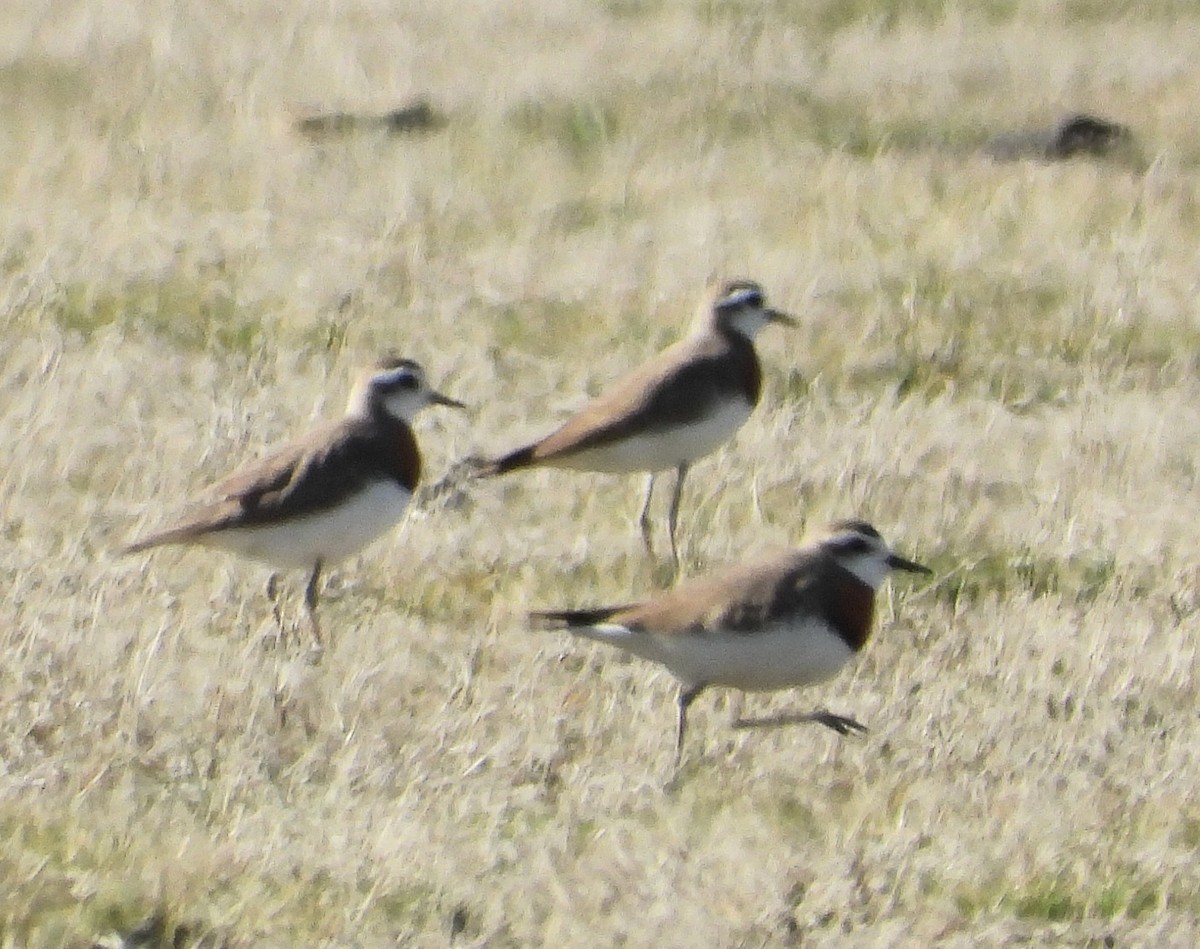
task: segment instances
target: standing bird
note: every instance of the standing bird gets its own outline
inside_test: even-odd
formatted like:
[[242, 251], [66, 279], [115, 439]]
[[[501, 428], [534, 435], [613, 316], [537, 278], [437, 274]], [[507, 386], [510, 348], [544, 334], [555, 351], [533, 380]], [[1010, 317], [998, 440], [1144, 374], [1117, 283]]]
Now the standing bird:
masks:
[[[387, 532], [399, 521], [420, 479], [421, 458], [410, 423], [417, 412], [430, 403], [464, 409], [463, 404], [429, 387], [421, 365], [411, 360], [388, 355], [362, 374], [353, 388], [344, 418], [317, 428], [265, 458], [232, 473], [205, 492], [208, 500], [183, 520], [126, 546], [121, 553], [134, 553], [163, 545], [192, 544], [223, 549], [281, 568], [303, 568], [310, 572], [304, 600], [317, 645], [323, 641], [317, 616], [318, 586], [323, 566], [352, 555]], [[274, 603], [277, 578], [273, 573], [266, 590]]]
[[[931, 570], [890, 550], [874, 527], [860, 520], [834, 523], [827, 535], [815, 543], [701, 577], [640, 603], [595, 609], [537, 612], [530, 615], [536, 623], [614, 646], [663, 665], [680, 681], [674, 764], [681, 758], [688, 707], [710, 685], [749, 691], [774, 691], [828, 680], [862, 649], [871, 633], [875, 593], [891, 570], [930, 574]], [[867, 730], [855, 720], [820, 710], [801, 717], [845, 734]]]
[[669, 511], [668, 530], [674, 568], [679, 569], [676, 528], [683, 484], [690, 464], [728, 441], [745, 422], [760, 398], [762, 371], [752, 342], [759, 330], [771, 322], [794, 327], [795, 319], [767, 306], [761, 286], [749, 280], [732, 280], [708, 288], [691, 333], [618, 382], [612, 388], [589, 403], [548, 436], [479, 466], [477, 475], [492, 476], [536, 466], [614, 473], [651, 472], [639, 521], [646, 548], [653, 555], [649, 512], [656, 474], [673, 467], [677, 474]]

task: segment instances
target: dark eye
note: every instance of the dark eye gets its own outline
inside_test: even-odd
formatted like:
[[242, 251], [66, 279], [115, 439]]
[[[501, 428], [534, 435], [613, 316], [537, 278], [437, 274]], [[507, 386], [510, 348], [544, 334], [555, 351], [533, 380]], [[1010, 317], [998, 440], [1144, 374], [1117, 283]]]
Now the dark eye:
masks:
[[372, 385], [379, 391], [386, 393], [392, 393], [404, 391], [411, 392], [417, 390], [420, 386], [420, 378], [411, 371], [404, 369], [398, 369], [376, 375], [372, 381]]
[[862, 555], [870, 553], [873, 549], [872, 545], [862, 537], [854, 536], [836, 542], [836, 548], [841, 555], [850, 556]]

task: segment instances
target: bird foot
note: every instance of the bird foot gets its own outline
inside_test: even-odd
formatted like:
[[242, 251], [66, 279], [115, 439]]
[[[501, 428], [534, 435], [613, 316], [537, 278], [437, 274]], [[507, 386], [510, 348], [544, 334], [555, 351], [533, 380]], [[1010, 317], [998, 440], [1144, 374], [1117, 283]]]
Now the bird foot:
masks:
[[839, 715], [823, 710], [819, 710], [811, 714], [810, 718], [812, 722], [824, 725], [841, 735], [864, 735], [870, 730], [855, 719]]

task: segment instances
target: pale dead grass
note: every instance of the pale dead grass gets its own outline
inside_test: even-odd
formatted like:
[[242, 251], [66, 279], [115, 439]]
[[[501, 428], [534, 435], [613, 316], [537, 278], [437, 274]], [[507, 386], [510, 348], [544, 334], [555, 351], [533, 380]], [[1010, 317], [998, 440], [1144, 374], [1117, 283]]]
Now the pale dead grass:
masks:
[[[876, 5], [634, 2], [470, 5], [125, 3], [48, 1], [0, 8], [0, 270], [0, 434], [9, 449], [0, 472], [0, 642], [0, 944], [81, 946], [163, 909], [186, 945], [445, 945], [524, 945], [1191, 945], [1200, 927], [1197, 677], [1200, 553], [1194, 525], [1199, 427], [1195, 109], [1200, 26], [1190, 6], [1163, 1], [1112, 14], [1107, 4]], [[259, 568], [195, 551], [116, 560], [110, 549], [232, 465], [341, 407], [351, 366], [393, 347], [424, 361], [436, 383], [477, 407], [470, 419], [430, 412], [418, 425], [431, 482], [458, 459], [533, 436], [683, 329], [702, 281], [722, 272], [751, 274], [805, 323], [795, 334], [764, 333], [767, 396], [732, 448], [696, 467], [685, 502], [683, 548], [690, 573], [797, 539], [814, 523], [859, 514], [939, 573], [929, 585], [898, 582], [885, 597], [878, 636], [851, 672], [821, 690], [748, 700], [754, 713], [827, 705], [871, 724], [862, 742], [803, 728], [732, 732], [720, 695], [698, 702], [683, 772], [668, 782], [673, 687], [667, 675], [600, 649], [525, 630], [527, 608], [624, 599], [661, 581], [631, 526], [641, 481], [538, 472], [437, 499], [331, 580], [325, 619], [336, 641], [319, 666], [272, 650]], [[1141, 137], [1144, 164], [996, 165], [972, 152], [994, 130], [1035, 126], [1082, 107], [1130, 123]], [[373, 136], [314, 146], [288, 133], [287, 117], [303, 107], [378, 109], [426, 92], [451, 118], [443, 133], [405, 141]]]

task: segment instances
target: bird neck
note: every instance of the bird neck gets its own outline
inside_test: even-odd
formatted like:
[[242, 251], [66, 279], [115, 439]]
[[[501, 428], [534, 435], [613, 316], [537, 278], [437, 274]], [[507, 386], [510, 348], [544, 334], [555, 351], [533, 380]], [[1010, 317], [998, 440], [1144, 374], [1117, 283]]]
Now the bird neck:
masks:
[[743, 311], [731, 314], [710, 313], [702, 331], [721, 335], [728, 339], [740, 339], [752, 344], [760, 331], [768, 321], [762, 314], [752, 311]]
[[397, 413], [387, 405], [386, 401], [367, 390], [362, 392], [355, 392], [348, 401], [345, 414], [347, 418], [375, 422], [390, 427], [410, 427], [410, 418]]
[[870, 637], [874, 616], [875, 590], [852, 571], [846, 569], [834, 573], [830, 595], [826, 602], [826, 620], [853, 651], [859, 651]]
[[382, 410], [379, 399], [373, 392], [369, 385], [360, 383], [355, 385], [351, 392], [347, 402], [345, 413], [347, 417], [367, 419], [372, 417]]
[[892, 570], [881, 558], [869, 557], [859, 557], [842, 563], [841, 566], [871, 590], [874, 595]]

